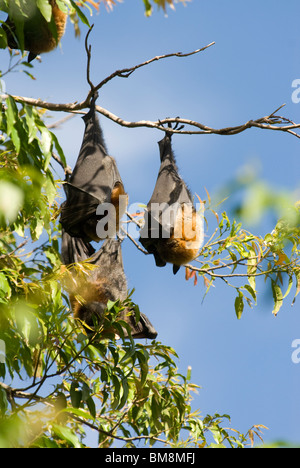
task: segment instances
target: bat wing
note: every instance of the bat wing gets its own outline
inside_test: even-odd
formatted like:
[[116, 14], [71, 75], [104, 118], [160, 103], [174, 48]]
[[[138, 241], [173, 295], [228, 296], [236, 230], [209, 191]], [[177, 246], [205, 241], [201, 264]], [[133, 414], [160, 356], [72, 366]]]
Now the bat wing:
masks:
[[[127, 296], [127, 281], [124, 269], [121, 246], [121, 240], [117, 239], [108, 239], [104, 241], [100, 250], [95, 252], [92, 246], [88, 243], [79, 238], [72, 237], [67, 233], [63, 231], [62, 244], [62, 261], [67, 265], [82, 261], [87, 261], [96, 267], [89, 272], [89, 279], [90, 289], [96, 288], [96, 292], [99, 296], [99, 301], [93, 300], [84, 304], [81, 308], [81, 313], [80, 318], [87, 323], [88, 326], [93, 326], [93, 316], [97, 316], [101, 320], [104, 314], [108, 298], [112, 301], [125, 300]], [[136, 322], [134, 314], [125, 309], [122, 313], [122, 318], [130, 325], [132, 338], [148, 338], [153, 339], [158, 335], [150, 321], [145, 314], [141, 314], [139, 322]], [[107, 301], [103, 301], [100, 297], [105, 297]], [[80, 295], [80, 290], [76, 292]], [[126, 336], [126, 330], [124, 332]]]
[[158, 143], [160, 151], [160, 156], [161, 162], [157, 179], [152, 195], [147, 205], [147, 210], [145, 214], [145, 224], [140, 233], [140, 242], [148, 251], [154, 255], [157, 266], [165, 266], [166, 262], [162, 259], [157, 250], [157, 245], [158, 239], [164, 238], [166, 239], [170, 237], [174, 228], [178, 209], [184, 204], [192, 204], [192, 197], [184, 181], [181, 177], [178, 170], [171, 145], [171, 137], [167, 133], [164, 138]]
[[89, 219], [95, 227], [98, 219], [96, 214], [96, 210], [99, 205], [105, 203], [110, 203], [113, 189], [118, 184], [123, 184], [115, 160], [110, 156], [107, 153], [103, 136], [95, 110], [95, 104], [93, 104], [88, 114], [84, 115], [85, 127], [85, 132], [79, 155], [74, 169], [70, 179], [64, 185], [66, 196], [66, 202], [62, 206], [61, 216], [60, 221], [64, 229], [72, 236], [87, 239], [85, 226]]
[[90, 243], [85, 242], [80, 238], [75, 238], [70, 236], [66, 231], [62, 230], [61, 260], [63, 264], [67, 266], [76, 263], [87, 260], [94, 254], [95, 250]]
[[122, 301], [126, 299], [127, 295], [127, 279], [124, 270], [121, 246], [122, 241], [118, 239], [110, 239], [105, 240], [100, 250], [94, 253], [89, 262], [99, 267], [92, 272], [92, 279], [95, 281], [103, 281], [108, 285], [109, 295], [109, 299], [113, 301], [121, 300]]
[[141, 313], [139, 322], [137, 324], [133, 314], [131, 314], [127, 319], [131, 329], [131, 334], [134, 339], [140, 339], [138, 338], [144, 339], [142, 338], [154, 339], [156, 338], [158, 333], [157, 332], [148, 318], [145, 314]]

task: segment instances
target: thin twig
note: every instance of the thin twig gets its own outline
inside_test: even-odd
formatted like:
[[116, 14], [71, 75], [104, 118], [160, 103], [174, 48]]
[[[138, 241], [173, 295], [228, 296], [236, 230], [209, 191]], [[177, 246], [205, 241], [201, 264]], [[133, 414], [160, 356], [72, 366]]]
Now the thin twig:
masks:
[[92, 25], [89, 30], [86, 36], [85, 41], [85, 47], [87, 55], [87, 81], [90, 86], [91, 90], [91, 93], [90, 91], [91, 96], [90, 96], [91, 98], [95, 91], [95, 87], [90, 78], [90, 73], [91, 55], [91, 45], [88, 45], [88, 40], [89, 36], [91, 33], [94, 26], [95, 25]]
[[25, 246], [28, 242], [28, 240], [26, 240], [24, 241], [11, 252], [6, 254], [4, 254], [0, 256], [0, 260], [4, 259], [11, 256], [15, 254], [15, 252]]
[[127, 231], [122, 227], [121, 226], [121, 231], [126, 235], [137, 248], [139, 250], [144, 254], [147, 255], [149, 255], [149, 252], [148, 252], [141, 247]]
[[63, 124], [69, 120], [75, 117], [76, 114], [70, 114], [68, 115], [56, 122], [52, 124], [48, 125], [47, 126], [47, 127], [49, 130], [58, 128]]
[[166, 443], [166, 440], [161, 439], [155, 436], [147, 436], [147, 435], [128, 437], [115, 435], [110, 432], [104, 430], [100, 427], [90, 422], [70, 413], [69, 416], [73, 419], [84, 425], [85, 425], [94, 430], [98, 432], [107, 436], [107, 437], [125, 442], [129, 442], [141, 440], [154, 440], [158, 442]]
[[119, 70], [116, 71], [107, 77], [98, 84], [95, 89], [98, 90], [100, 89], [115, 77], [127, 78], [135, 71], [140, 68], [148, 65], [154, 62], [167, 58], [176, 57], [183, 58], [191, 56], [199, 53], [216, 44], [213, 42], [202, 48], [196, 50], [192, 52], [186, 53], [185, 54], [180, 52], [167, 54], [154, 57], [146, 61], [132, 67]]
[[[257, 128], [270, 130], [287, 132], [300, 139], [300, 136], [295, 130], [300, 129], [300, 124], [296, 124], [292, 122], [287, 118], [275, 115], [283, 106], [281, 106], [267, 116], [255, 120], [251, 120], [241, 125], [216, 129], [190, 119], [185, 119], [177, 117], [154, 121], [144, 120], [133, 122], [127, 121], [109, 111], [103, 107], [97, 106], [96, 108], [98, 112], [119, 125], [129, 128], [147, 127], [159, 130], [165, 132], [164, 124], [173, 123], [183, 124], [186, 127], [193, 127], [194, 129], [177, 130], [170, 128], [168, 132], [190, 135], [199, 134], [235, 135], [251, 128]], [[39, 99], [35, 99], [21, 96], [12, 96], [16, 102], [22, 103], [56, 112], [63, 112], [84, 114], [83, 110], [89, 107], [92, 95], [115, 77], [124, 77], [128, 78], [133, 72], [156, 61], [172, 57], [177, 57], [182, 58], [194, 55], [207, 49], [216, 43], [213, 42], [204, 47], [188, 53], [173, 53], [157, 56], [134, 66], [130, 68], [126, 68], [116, 71], [104, 79], [95, 87], [90, 79], [91, 48], [88, 44], [88, 39], [93, 27], [91, 27], [86, 36], [85, 44], [87, 56], [87, 80], [91, 88], [85, 100], [80, 102], [67, 103], [63, 104], [50, 103]]]
[[52, 152], [52, 156], [55, 161], [62, 167], [65, 173], [65, 176], [68, 176], [72, 174], [72, 168], [71, 170], [70, 166], [65, 166], [61, 159], [56, 153]]

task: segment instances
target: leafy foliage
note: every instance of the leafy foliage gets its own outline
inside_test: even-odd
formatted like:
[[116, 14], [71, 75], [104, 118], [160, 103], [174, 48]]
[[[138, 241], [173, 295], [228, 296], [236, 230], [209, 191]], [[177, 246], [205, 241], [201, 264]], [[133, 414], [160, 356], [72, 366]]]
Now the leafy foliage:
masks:
[[207, 224], [212, 228], [215, 219], [217, 226], [202, 249], [197, 262], [199, 266], [188, 268], [186, 274], [186, 280], [193, 279], [196, 285], [199, 276], [203, 279], [207, 294], [213, 284], [220, 279], [235, 290], [236, 294], [234, 302], [234, 306], [237, 318], [241, 318], [245, 304], [251, 307], [257, 304], [257, 299], [259, 287], [259, 279], [270, 285], [274, 301], [273, 314], [277, 315], [283, 304], [283, 300], [287, 298], [294, 288], [294, 296], [291, 302], [294, 303], [300, 291], [300, 264], [299, 255], [300, 233], [300, 207], [299, 203], [289, 206], [284, 217], [280, 218], [273, 231], [262, 237], [253, 234], [243, 229], [242, 224], [230, 219], [225, 211], [220, 216], [212, 207], [209, 193], [206, 217]]

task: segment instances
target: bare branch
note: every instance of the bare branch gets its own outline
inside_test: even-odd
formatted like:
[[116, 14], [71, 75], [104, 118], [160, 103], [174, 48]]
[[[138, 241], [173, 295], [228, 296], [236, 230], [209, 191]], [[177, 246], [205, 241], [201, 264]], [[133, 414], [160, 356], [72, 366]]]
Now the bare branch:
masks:
[[106, 84], [114, 78], [116, 77], [127, 78], [135, 71], [140, 68], [148, 65], [154, 62], [167, 58], [174, 57], [178, 57], [182, 58], [191, 56], [199, 53], [216, 44], [213, 42], [206, 46], [189, 53], [184, 54], [180, 52], [176, 53], [173, 53], [157, 56], [153, 58], [130, 68], [126, 68], [116, 71], [102, 81], [97, 85], [95, 89], [98, 90], [102, 88]]
[[95, 25], [92, 25], [89, 30], [86, 36], [85, 41], [85, 47], [87, 55], [87, 82], [89, 83], [91, 90], [92, 95], [95, 91], [95, 88], [90, 78], [90, 72], [91, 54], [91, 45], [88, 45], [88, 40], [90, 33], [91, 33], [94, 26]]
[[[144, 120], [133, 122], [127, 121], [100, 106], [96, 106], [98, 112], [119, 125], [129, 128], [147, 127], [165, 132], [164, 125], [170, 123], [177, 123], [185, 126], [184, 130], [176, 129], [169, 129], [169, 133], [187, 134], [185, 135], [200, 134], [235, 135], [251, 128], [258, 128], [266, 130], [280, 131], [288, 133], [300, 139], [300, 134], [296, 131], [300, 128], [300, 124], [297, 124], [286, 118], [275, 114], [284, 106], [281, 106], [269, 115], [255, 120], [250, 120], [243, 124], [231, 127], [227, 127], [219, 129], [213, 128], [193, 120], [176, 117], [174, 118], [160, 119], [156, 121]], [[130, 68], [126, 68], [116, 71], [103, 80], [95, 87], [90, 78], [91, 46], [88, 46], [88, 37], [92, 30], [92, 27], [88, 32], [86, 37], [85, 44], [87, 55], [87, 80], [91, 88], [85, 100], [81, 102], [59, 104], [51, 103], [37, 99], [19, 96], [12, 96], [16, 102], [22, 103], [56, 112], [66, 112], [74, 114], [84, 114], [83, 110], [89, 107], [91, 96], [114, 78], [119, 77], [127, 78], [135, 71], [156, 61], [172, 57], [178, 57], [182, 58], [194, 55], [205, 50], [215, 44], [215, 41], [202, 48], [188, 53], [173, 53], [157, 56]]]
[[52, 152], [52, 156], [55, 161], [62, 167], [65, 173], [65, 176], [70, 176], [72, 173], [72, 168], [71, 170], [70, 166], [65, 166], [61, 159], [60, 158], [56, 153]]
[[6, 254], [0, 255], [0, 260], [1, 260], [14, 255], [14, 254], [28, 243], [28, 240], [23, 241], [20, 245], [19, 245], [11, 252]]
[[5, 384], [0, 382], [0, 386], [7, 394], [10, 398], [17, 399], [24, 399], [33, 400], [37, 402], [41, 402], [47, 405], [54, 406], [49, 402], [49, 398], [45, 398], [35, 394], [27, 393], [21, 390], [13, 388]]
[[[121, 126], [132, 128], [146, 127], [159, 130], [165, 132], [164, 124], [171, 123], [178, 123], [195, 128], [199, 130], [175, 130], [170, 128], [168, 131], [171, 133], [191, 135], [196, 134], [214, 134], [227, 136], [239, 134], [248, 129], [253, 128], [258, 128], [268, 130], [279, 131], [289, 133], [298, 138], [300, 137], [296, 130], [300, 128], [300, 124], [292, 124], [286, 125], [287, 119], [283, 117], [276, 117], [276, 123], [274, 123], [274, 118], [268, 116], [249, 121], [241, 125], [216, 129], [192, 120], [177, 117], [173, 118], [162, 119], [155, 121], [142, 120], [133, 122], [124, 120], [101, 106], [96, 106], [97, 111], [104, 116]], [[57, 104], [51, 103], [37, 99], [30, 98], [12, 95], [13, 99], [17, 102], [57, 112], [67, 112], [79, 114], [85, 114], [81, 111], [89, 106], [89, 99], [85, 100], [80, 103]]]
[[129, 238], [132, 243], [136, 246], [136, 248], [140, 251], [145, 255], [149, 255], [149, 252], [148, 252], [142, 248], [128, 232], [123, 228], [121, 228], [121, 230], [125, 236]]

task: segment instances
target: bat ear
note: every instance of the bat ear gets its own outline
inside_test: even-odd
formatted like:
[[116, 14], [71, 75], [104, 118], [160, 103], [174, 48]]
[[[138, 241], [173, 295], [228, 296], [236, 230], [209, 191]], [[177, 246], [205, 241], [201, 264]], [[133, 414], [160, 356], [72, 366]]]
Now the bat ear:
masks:
[[31, 52], [30, 52], [28, 56], [28, 60], [27, 58], [28, 63], [32, 62], [37, 56], [37, 55]]
[[173, 274], [176, 275], [180, 268], [181, 267], [177, 265], [173, 265]]

